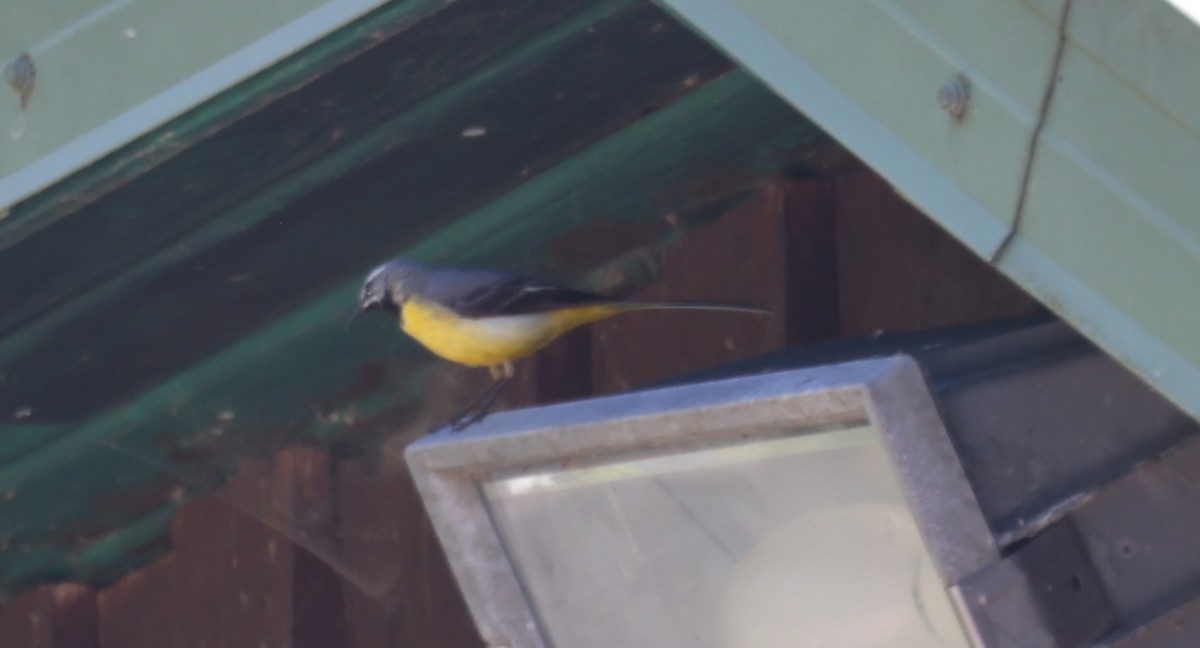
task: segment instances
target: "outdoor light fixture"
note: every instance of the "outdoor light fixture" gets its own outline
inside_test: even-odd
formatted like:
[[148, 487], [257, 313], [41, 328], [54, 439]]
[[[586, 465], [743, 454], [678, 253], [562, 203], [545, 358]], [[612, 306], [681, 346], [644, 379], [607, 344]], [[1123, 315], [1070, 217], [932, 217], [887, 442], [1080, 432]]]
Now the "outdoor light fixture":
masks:
[[658, 389], [495, 415], [462, 433], [429, 436], [408, 449], [408, 461], [470, 609], [488, 645], [516, 648], [549, 647], [763, 648], [809, 646], [915, 648], [982, 646], [956, 584], [998, 560], [998, 551], [916, 363], [897, 357]]

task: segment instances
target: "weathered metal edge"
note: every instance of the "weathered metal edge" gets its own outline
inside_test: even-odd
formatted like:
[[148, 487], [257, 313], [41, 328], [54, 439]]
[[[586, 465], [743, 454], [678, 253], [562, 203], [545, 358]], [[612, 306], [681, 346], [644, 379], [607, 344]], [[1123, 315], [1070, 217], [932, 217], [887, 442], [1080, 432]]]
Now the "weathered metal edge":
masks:
[[767, 429], [799, 421], [816, 426], [869, 419], [877, 426], [897, 471], [897, 478], [917, 520], [945, 587], [997, 560], [998, 552], [915, 361], [900, 356], [625, 394], [497, 414], [460, 434], [444, 432], [421, 439], [406, 450], [406, 459], [480, 631], [490, 645], [539, 648], [545, 645], [537, 630], [536, 614], [525, 605], [521, 584], [489, 519], [476, 477], [493, 470], [661, 446], [680, 442], [699, 443], [740, 438], [742, 431], [757, 426]]

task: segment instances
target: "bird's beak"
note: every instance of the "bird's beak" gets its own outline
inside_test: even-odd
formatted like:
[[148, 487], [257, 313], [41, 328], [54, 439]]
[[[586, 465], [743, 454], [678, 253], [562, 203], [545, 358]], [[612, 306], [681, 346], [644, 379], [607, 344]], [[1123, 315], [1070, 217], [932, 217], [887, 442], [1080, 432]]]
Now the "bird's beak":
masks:
[[366, 308], [360, 303], [353, 312], [349, 316], [345, 323], [345, 328], [347, 328], [366, 312]]

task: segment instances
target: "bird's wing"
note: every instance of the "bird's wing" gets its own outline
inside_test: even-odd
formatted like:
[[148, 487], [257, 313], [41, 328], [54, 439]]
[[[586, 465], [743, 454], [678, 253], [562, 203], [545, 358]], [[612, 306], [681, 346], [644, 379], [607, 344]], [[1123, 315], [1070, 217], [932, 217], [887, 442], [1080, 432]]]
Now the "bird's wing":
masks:
[[442, 300], [443, 304], [462, 316], [472, 318], [539, 313], [560, 308], [607, 302], [613, 300], [603, 297], [514, 275], [495, 275], [493, 280]]

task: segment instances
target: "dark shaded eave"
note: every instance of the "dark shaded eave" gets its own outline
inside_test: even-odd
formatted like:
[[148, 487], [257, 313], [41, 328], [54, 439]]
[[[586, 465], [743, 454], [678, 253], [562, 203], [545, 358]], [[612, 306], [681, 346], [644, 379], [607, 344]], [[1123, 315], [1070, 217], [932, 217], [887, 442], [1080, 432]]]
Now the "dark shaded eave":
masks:
[[299, 440], [334, 443], [393, 428], [419, 405], [430, 360], [380, 318], [347, 332], [342, 328], [363, 271], [400, 251], [427, 259], [523, 270], [562, 280], [633, 286], [654, 274], [639, 259], [740, 199], [766, 176], [799, 171], [821, 133], [758, 83], [650, 4], [627, 1], [595, 3], [554, 0], [496, 3], [462, 0], [448, 5], [390, 5], [18, 207], [0, 229], [0, 413], [0, 568], [0, 585], [9, 593], [47, 579], [80, 579], [102, 584], [161, 552], [170, 515], [181, 494], [218, 482], [244, 457]]

